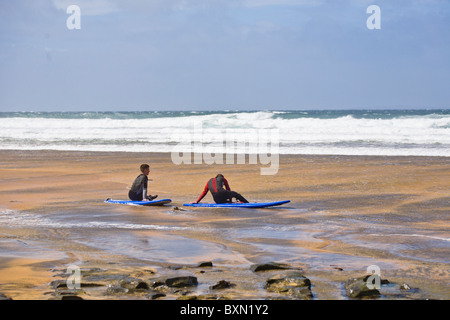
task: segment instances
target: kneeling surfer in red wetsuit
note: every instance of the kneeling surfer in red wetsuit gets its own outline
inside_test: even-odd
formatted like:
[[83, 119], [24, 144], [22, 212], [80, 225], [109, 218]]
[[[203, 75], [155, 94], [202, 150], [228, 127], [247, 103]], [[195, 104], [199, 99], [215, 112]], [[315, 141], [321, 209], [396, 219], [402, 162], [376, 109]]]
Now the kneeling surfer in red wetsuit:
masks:
[[232, 202], [232, 198], [235, 198], [241, 202], [248, 203], [248, 202], [243, 196], [236, 192], [231, 190], [227, 181], [222, 174], [218, 174], [215, 178], [211, 178], [207, 183], [202, 193], [198, 199], [194, 203], [199, 203], [206, 195], [210, 191], [212, 195], [215, 202], [218, 203], [223, 203]]

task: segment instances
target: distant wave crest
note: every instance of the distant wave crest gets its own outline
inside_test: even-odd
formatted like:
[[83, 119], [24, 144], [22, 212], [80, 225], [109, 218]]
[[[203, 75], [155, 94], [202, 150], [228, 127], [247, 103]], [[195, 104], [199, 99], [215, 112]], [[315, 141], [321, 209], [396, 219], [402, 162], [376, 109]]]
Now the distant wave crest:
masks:
[[243, 139], [250, 139], [250, 130], [279, 130], [279, 153], [284, 154], [331, 154], [354, 155], [389, 155], [450, 156], [450, 110], [387, 110], [329, 111], [256, 111], [252, 112], [232, 111], [204, 111], [116, 112], [18, 112], [0, 113], [0, 149], [31, 150], [59, 150], [137, 152], [172, 152], [176, 144], [178, 152], [183, 146], [187, 148], [196, 141], [182, 141], [175, 137], [177, 132], [200, 132], [199, 142], [204, 142], [205, 151], [211, 148], [212, 152], [223, 145], [226, 141], [214, 141], [211, 137], [225, 135], [226, 130], [235, 132]]

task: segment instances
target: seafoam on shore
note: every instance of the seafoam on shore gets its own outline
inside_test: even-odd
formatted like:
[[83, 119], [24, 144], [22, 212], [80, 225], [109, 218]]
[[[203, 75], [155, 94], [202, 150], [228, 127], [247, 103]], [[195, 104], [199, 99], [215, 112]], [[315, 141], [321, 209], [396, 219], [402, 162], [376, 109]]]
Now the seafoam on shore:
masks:
[[[238, 153], [259, 153], [262, 141], [266, 144], [277, 143], [277, 153], [284, 154], [382, 155], [391, 156], [450, 156], [450, 110], [324, 110], [322, 111], [257, 111], [253, 112], [235, 111], [210, 112], [206, 111], [110, 112], [0, 112], [0, 148], [20, 150], [54, 150], [126, 152], [192, 152], [194, 147], [200, 146], [201, 152], [226, 152], [226, 141], [234, 138], [237, 146], [232, 150]], [[275, 133], [277, 141], [273, 141]]]

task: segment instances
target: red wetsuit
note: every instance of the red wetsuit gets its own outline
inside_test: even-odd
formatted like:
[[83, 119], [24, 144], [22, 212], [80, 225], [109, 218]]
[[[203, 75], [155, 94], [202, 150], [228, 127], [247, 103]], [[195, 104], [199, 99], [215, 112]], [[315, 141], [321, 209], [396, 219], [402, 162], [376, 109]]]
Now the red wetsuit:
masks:
[[232, 198], [235, 198], [242, 202], [249, 203], [243, 196], [236, 192], [232, 191], [229, 186], [228, 181], [224, 177], [219, 176], [210, 179], [207, 183], [202, 193], [199, 197], [196, 202], [200, 202], [206, 195], [210, 191], [212, 195], [215, 202], [220, 203], [231, 202]]

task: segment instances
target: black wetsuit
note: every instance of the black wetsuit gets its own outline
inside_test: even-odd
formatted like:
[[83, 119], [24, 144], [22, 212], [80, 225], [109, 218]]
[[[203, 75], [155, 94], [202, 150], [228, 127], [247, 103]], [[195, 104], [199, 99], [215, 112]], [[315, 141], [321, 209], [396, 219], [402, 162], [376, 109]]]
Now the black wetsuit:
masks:
[[129, 192], [129, 197], [131, 200], [138, 201], [142, 201], [144, 196], [143, 197], [143, 193], [144, 189], [147, 189], [148, 183], [148, 178], [145, 174], [140, 174], [135, 180], [133, 183]]
[[231, 190], [226, 179], [220, 176], [215, 178], [211, 178], [206, 185], [203, 192], [198, 199], [197, 202], [201, 201], [209, 190], [213, 197], [213, 198], [216, 203], [222, 203], [231, 202], [233, 197], [242, 202], [249, 203], [243, 196], [236, 192]]

